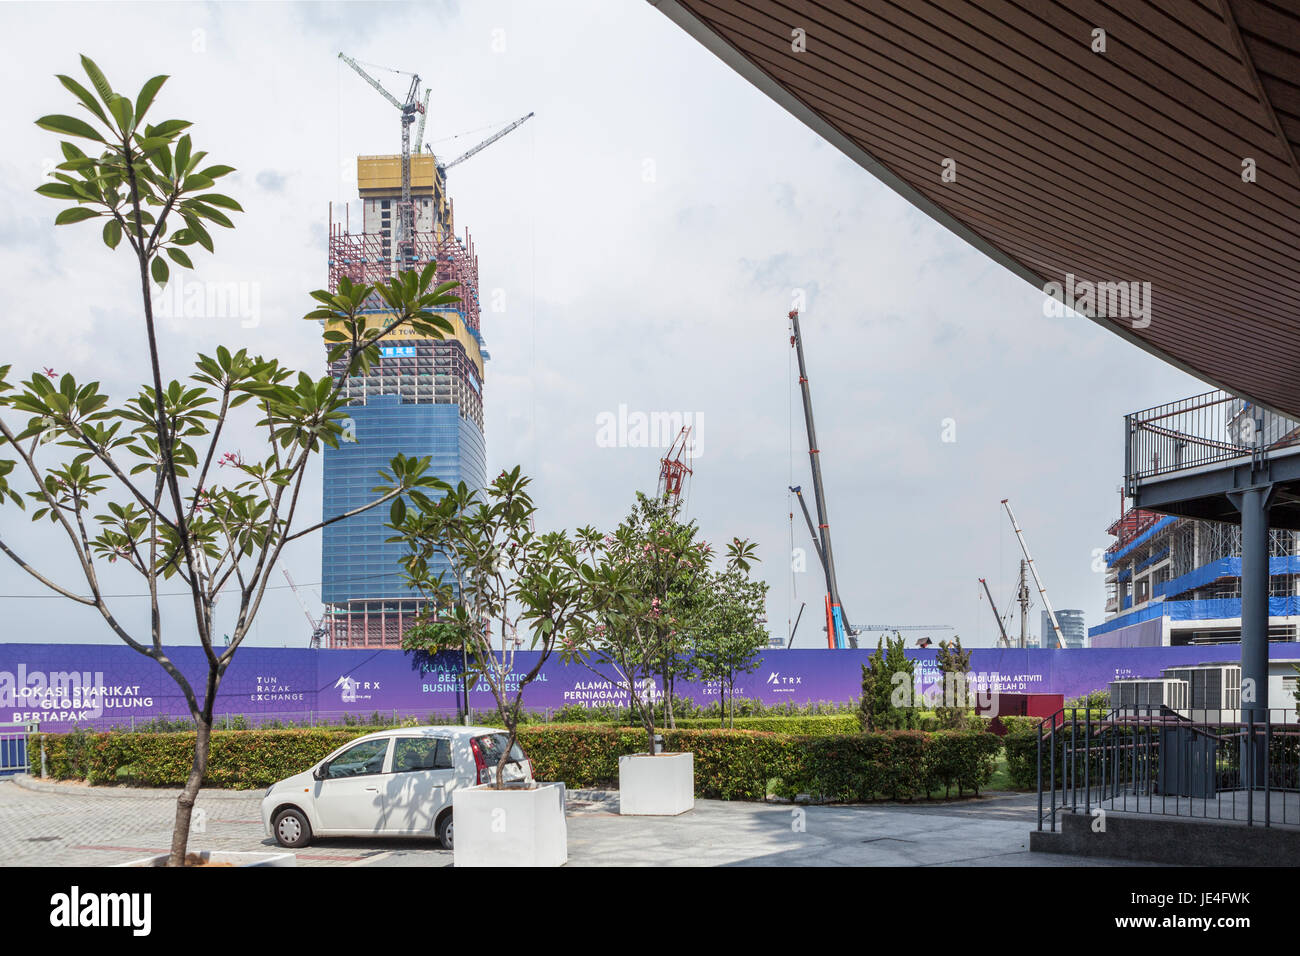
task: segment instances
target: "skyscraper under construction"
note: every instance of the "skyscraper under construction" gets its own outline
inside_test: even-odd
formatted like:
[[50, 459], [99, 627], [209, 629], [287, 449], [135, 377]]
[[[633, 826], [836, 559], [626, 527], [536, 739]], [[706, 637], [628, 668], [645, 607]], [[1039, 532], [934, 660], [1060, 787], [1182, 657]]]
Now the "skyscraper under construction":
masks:
[[[359, 231], [354, 231], [347, 217], [339, 224], [331, 217], [329, 239], [329, 281], [332, 291], [342, 276], [367, 284], [386, 279], [399, 270], [419, 270], [436, 261], [438, 281], [457, 280], [460, 304], [441, 313], [455, 330], [440, 341], [415, 336], [409, 328], [391, 333], [381, 344], [381, 358], [366, 374], [347, 377], [345, 389], [351, 421], [338, 448], [324, 451], [323, 515], [327, 520], [371, 501], [379, 473], [396, 454], [431, 457], [430, 473], [454, 485], [462, 481], [474, 489], [486, 485], [486, 464], [482, 394], [486, 354], [481, 337], [477, 261], [468, 231], [458, 238], [454, 226], [454, 211], [446, 193], [445, 171], [430, 153], [410, 156], [411, 235], [401, 243], [402, 158], [398, 156], [362, 156], [357, 159], [357, 182], [363, 211]], [[419, 600], [401, 582], [398, 560], [405, 552], [403, 545], [386, 543], [388, 508], [380, 507], [324, 527], [322, 554], [322, 597], [326, 607], [326, 647], [396, 647], [419, 609]], [[370, 323], [379, 327], [392, 320], [376, 297]], [[346, 374], [341, 362], [330, 368], [335, 376]]]

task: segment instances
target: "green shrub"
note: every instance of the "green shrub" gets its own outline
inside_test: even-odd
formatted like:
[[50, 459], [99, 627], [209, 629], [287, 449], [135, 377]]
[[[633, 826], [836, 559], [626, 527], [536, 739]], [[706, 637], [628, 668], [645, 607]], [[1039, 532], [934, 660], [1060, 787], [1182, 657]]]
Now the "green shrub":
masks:
[[[938, 789], [976, 792], [988, 782], [999, 741], [993, 735], [967, 731], [927, 734], [916, 731], [796, 735], [745, 729], [730, 730], [682, 728], [663, 731], [667, 750], [693, 752], [697, 797], [734, 800], [763, 800], [775, 780], [775, 792], [789, 797], [806, 792], [830, 801], [912, 800]], [[75, 732], [39, 735], [45, 744], [49, 775], [56, 779], [83, 779], [95, 784], [118, 783], [157, 787], [180, 787], [190, 771], [194, 733]], [[378, 728], [354, 726], [307, 729], [214, 731], [205, 785], [241, 789], [259, 788], [302, 771], [346, 743]], [[644, 751], [644, 735], [640, 728], [581, 725], [534, 724], [520, 727], [519, 740], [532, 760], [538, 780], [563, 782], [570, 788], [604, 788], [617, 786], [619, 756]]]
[[[859, 731], [858, 718], [852, 714], [833, 715], [807, 715], [735, 717], [733, 729], [771, 732], [806, 736], [820, 736], [836, 734], [851, 734]], [[720, 729], [720, 718], [688, 718], [676, 720], [677, 729]]]
[[927, 735], [917, 731], [885, 731], [831, 737], [803, 738], [795, 748], [796, 758], [785, 774], [781, 774], [783, 795], [792, 796], [803, 793], [834, 802], [863, 802], [881, 798], [909, 800], [928, 793], [924, 755], [928, 740]]
[[[1001, 721], [1008, 731], [1002, 739], [1009, 774], [1014, 788], [1021, 790], [1038, 790], [1038, 752], [1041, 718], [1033, 717], [1001, 717]], [[1065, 779], [1067, 744], [1074, 734], [1069, 721], [1056, 728], [1054, 736], [1043, 729], [1042, 771], [1044, 786], [1050, 786], [1052, 771], [1051, 740], [1055, 740], [1055, 768], [1056, 784], [1061, 785]], [[1093, 763], [1092, 773], [1099, 772], [1104, 751], [1100, 749], [1090, 755]], [[1083, 780], [1083, 762], [1081, 754], [1076, 754], [1074, 770], [1079, 781]], [[1080, 748], [1088, 727], [1080, 711], [1078, 725]], [[1116, 735], [1128, 734], [1132, 731], [1111, 729], [1106, 740], [1113, 741]], [[1093, 712], [1093, 721], [1100, 716]]]
[[995, 772], [997, 756], [1002, 751], [1002, 742], [996, 735], [978, 730], [938, 731], [927, 737], [926, 766], [929, 790], [943, 787], [946, 796], [955, 788], [959, 796], [968, 790], [978, 795], [980, 788], [987, 785]]

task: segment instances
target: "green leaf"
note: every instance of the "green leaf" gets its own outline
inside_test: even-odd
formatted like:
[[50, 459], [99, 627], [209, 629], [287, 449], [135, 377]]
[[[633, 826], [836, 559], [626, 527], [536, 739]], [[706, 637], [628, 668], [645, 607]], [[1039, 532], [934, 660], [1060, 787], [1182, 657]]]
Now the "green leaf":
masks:
[[106, 124], [108, 124], [108, 120], [102, 109], [91, 93], [75, 80], [65, 75], [59, 74], [57, 78], [65, 88], [72, 92], [89, 111]]
[[50, 198], [62, 199], [75, 201], [81, 198], [71, 185], [59, 182], [60, 183], [46, 183], [36, 189], [37, 193]]
[[188, 255], [181, 250], [173, 247], [166, 248], [167, 255], [175, 262], [185, 268], [192, 269], [194, 268], [193, 264]]
[[120, 242], [122, 235], [122, 231], [120, 223], [115, 219], [110, 219], [105, 225], [103, 232], [103, 238], [106, 245], [111, 249], [115, 249]]
[[194, 197], [198, 200], [211, 205], [240, 212], [244, 211], [239, 203], [232, 198], [219, 194], [209, 193]]
[[177, 145], [175, 152], [175, 164], [176, 174], [178, 179], [189, 171], [188, 170], [192, 145], [191, 137], [188, 134], [181, 137]]
[[132, 130], [134, 117], [134, 111], [130, 100], [126, 97], [116, 93], [110, 99], [108, 105], [121, 133], [126, 134]]
[[101, 143], [105, 140], [94, 128], [78, 118], [56, 114], [43, 117], [35, 122], [40, 127], [58, 133], [92, 139]]
[[158, 75], [147, 81], [142, 88], [135, 103], [135, 112], [137, 121], [142, 120], [146, 112], [151, 105], [158, 91], [167, 79], [168, 75]]
[[151, 266], [151, 274], [155, 282], [160, 286], [165, 285], [168, 280], [169, 274], [169, 269], [165, 260], [160, 256], [153, 258]]
[[151, 127], [146, 131], [146, 135], [151, 136], [161, 136], [172, 137], [176, 134], [192, 125], [189, 121], [177, 120], [167, 120], [155, 126]]
[[106, 102], [113, 96], [113, 92], [105, 76], [95, 63], [83, 54], [80, 59], [84, 70], [102, 99]]
[[91, 209], [81, 206], [66, 209], [59, 213], [55, 220], [55, 225], [60, 225], [74, 223], [98, 217], [102, 214]]

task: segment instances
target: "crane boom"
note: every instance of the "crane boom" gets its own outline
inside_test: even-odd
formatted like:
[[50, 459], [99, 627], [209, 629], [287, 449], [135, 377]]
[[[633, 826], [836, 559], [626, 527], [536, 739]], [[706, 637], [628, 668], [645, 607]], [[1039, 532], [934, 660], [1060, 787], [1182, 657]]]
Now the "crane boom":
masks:
[[999, 646], [1006, 647], [1010, 647], [1010, 641], [1005, 629], [1001, 616], [998, 614], [998, 610], [988, 585], [986, 579], [980, 577], [979, 581], [983, 586], [996, 619], [1000, 633], [1000, 642]]
[[788, 314], [791, 324], [791, 345], [796, 349], [814, 492], [820, 535], [820, 547], [828, 590], [827, 607], [827, 622], [828, 642], [833, 647], [858, 646], [853, 631], [847, 627], [839, 595], [835, 571], [818, 448], [816, 439], [811, 400], [797, 310], [791, 310]]
[[517, 128], [536, 114], [531, 112], [516, 120], [458, 157], [445, 164], [440, 164], [438, 168], [444, 172], [470, 158]]
[[1029, 551], [1023, 534], [1010, 507], [1008, 499], [1002, 499], [1002, 503], [1008, 515], [1018, 540], [1028, 566], [1031, 572], [1054, 630], [1056, 647], [1061, 648], [1065, 647], [1058, 621]]
[[426, 87], [423, 99], [421, 103], [414, 140], [415, 142], [415, 151], [420, 154], [424, 148], [424, 134], [428, 112], [428, 105], [431, 94], [431, 88]]
[[681, 459], [683, 454], [688, 454], [688, 442], [693, 426], [682, 426], [666, 456], [661, 459], [661, 467], [657, 489], [657, 499], [662, 502], [670, 498], [676, 501], [680, 499], [684, 479], [693, 474], [693, 470]]
[[801, 486], [790, 486], [789, 490], [796, 495], [806, 522], [819, 563], [825, 569], [825, 563], [817, 533], [814, 526], [804, 498], [801, 491]]
[[309, 646], [313, 648], [318, 648], [327, 629], [322, 621], [317, 621], [310, 612], [302, 598], [298, 588], [295, 582], [287, 569], [282, 569], [282, 572], [312, 629]]
[[398, 100], [380, 83], [360, 66], [358, 62], [340, 51], [339, 57], [353, 69], [371, 86], [389, 101], [393, 105], [400, 110], [405, 110], [404, 104]]

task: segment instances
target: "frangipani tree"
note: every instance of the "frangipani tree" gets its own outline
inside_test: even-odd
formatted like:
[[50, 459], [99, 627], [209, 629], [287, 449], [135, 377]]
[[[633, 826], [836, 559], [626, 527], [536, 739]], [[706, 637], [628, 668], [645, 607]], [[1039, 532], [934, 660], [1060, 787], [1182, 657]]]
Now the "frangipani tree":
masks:
[[647, 735], [647, 753], [655, 754], [655, 677], [662, 678], [666, 713], [672, 685], [669, 677], [685, 669], [691, 636], [700, 625], [706, 604], [701, 598], [711, 553], [710, 545], [697, 539], [697, 525], [678, 521], [676, 507], [639, 494], [633, 512], [613, 533], [594, 542], [598, 555], [591, 618], [587, 632], [568, 656], [627, 694], [631, 708], [641, 721]]
[[705, 609], [693, 640], [692, 669], [704, 681], [717, 684], [723, 719], [734, 725], [734, 697], [737, 678], [756, 669], [761, 659], [760, 652], [768, 644], [769, 636], [764, 624], [768, 586], [765, 581], [753, 579], [749, 573], [753, 564], [758, 562], [755, 545], [747, 540], [737, 538], [729, 543], [726, 563], [720, 571], [710, 571], [707, 579]]
[[[554, 653], [571, 657], [587, 628], [595, 574], [594, 562], [599, 533], [586, 527], [571, 535], [562, 531], [534, 532], [535, 506], [527, 490], [530, 481], [517, 467], [501, 474], [484, 490], [437, 482], [432, 492], [412, 491], [410, 508], [399, 498], [391, 507], [392, 541], [406, 543], [409, 553], [403, 562], [408, 584], [425, 599], [424, 619], [404, 635], [403, 648], [431, 653], [462, 649], [470, 662], [464, 677], [468, 710], [468, 688], [488, 685], [510, 740], [500, 755], [494, 779], [497, 789], [505, 786], [504, 772], [517, 737], [520, 710], [524, 693]], [[530, 668], [521, 674], [516, 667], [516, 651], [525, 645], [539, 654]]]
[[[140, 280], [141, 325], [120, 331], [142, 337], [146, 383], [116, 406], [98, 383], [63, 374], [56, 383], [41, 373], [11, 384], [8, 365], [0, 369], [0, 502], [33, 504], [32, 517], [65, 545], [68, 558], [57, 571], [37, 569], [0, 537], [0, 550], [43, 587], [98, 612], [109, 629], [130, 648], [157, 662], [179, 687], [198, 731], [191, 771], [177, 802], [169, 865], [183, 864], [194, 802], [206, 771], [215, 701], [223, 677], [253, 623], [284, 546], [322, 527], [429, 485], [428, 458], [397, 457], [379, 474], [372, 502], [326, 521], [303, 521], [298, 509], [309, 460], [325, 446], [338, 444], [347, 415], [339, 381], [293, 372], [274, 359], [218, 347], [179, 379], [164, 376], [152, 288], [168, 281], [171, 268], [193, 269], [190, 253], [215, 248], [208, 226], [234, 227], [227, 214], [241, 212], [238, 202], [212, 189], [233, 168], [206, 164], [206, 153], [193, 147], [187, 120], [145, 121], [167, 77], [149, 79], [134, 98], [118, 94], [92, 60], [81, 57], [89, 87], [67, 76], [58, 77], [88, 115], [84, 118], [55, 114], [37, 120], [40, 127], [89, 144], [89, 153], [68, 140], [60, 143], [65, 162], [37, 191], [64, 204], [55, 224], [101, 221], [103, 241], [110, 250], [125, 249]], [[450, 326], [435, 313], [456, 300], [450, 283], [436, 284], [433, 266], [375, 286], [340, 281], [338, 291], [311, 292], [319, 306], [305, 317], [329, 323], [330, 356], [353, 374], [377, 359], [379, 338], [403, 325], [426, 337], [440, 338]], [[129, 568], [142, 578], [150, 600], [148, 630], [138, 634], [121, 616], [103, 585], [107, 565]], [[166, 641], [198, 640], [208, 664], [197, 685], [172, 662]], [[236, 415], [249, 416], [260, 448], [223, 451]], [[159, 599], [162, 582], [179, 582], [191, 599], [182, 613], [166, 613]], [[220, 598], [234, 603], [227, 643], [214, 632]], [[367, 328], [366, 317], [377, 309], [390, 316], [382, 327]]]

